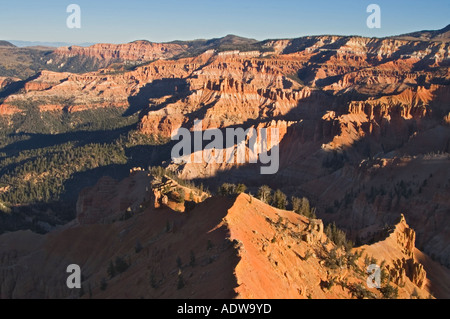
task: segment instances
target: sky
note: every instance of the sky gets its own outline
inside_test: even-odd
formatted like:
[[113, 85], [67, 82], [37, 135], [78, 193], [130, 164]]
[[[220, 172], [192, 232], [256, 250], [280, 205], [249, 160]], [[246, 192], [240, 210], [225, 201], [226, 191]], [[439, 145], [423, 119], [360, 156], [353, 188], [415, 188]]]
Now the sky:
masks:
[[[112, 0], [107, 1], [99, 0], [0, 0], [0, 40], [11, 40], [76, 43], [123, 43], [143, 39], [156, 42], [167, 42], [175, 40], [210, 39], [232, 34], [259, 40], [281, 38], [293, 38], [308, 35], [332, 34], [339, 35], [359, 35], [373, 37], [380, 37], [417, 31], [441, 29], [450, 23], [450, 0], [368, 0], [315, 0], [311, 1], [297, 0], [229, 0], [225, 1], [209, 0], [128, 0], [124, 1]], [[71, 29], [66, 26], [66, 19], [70, 14], [65, 11], [69, 4], [78, 4], [81, 9], [81, 29]], [[381, 29], [369, 29], [365, 22], [370, 14], [366, 12], [367, 6], [373, 3], [381, 7]]]

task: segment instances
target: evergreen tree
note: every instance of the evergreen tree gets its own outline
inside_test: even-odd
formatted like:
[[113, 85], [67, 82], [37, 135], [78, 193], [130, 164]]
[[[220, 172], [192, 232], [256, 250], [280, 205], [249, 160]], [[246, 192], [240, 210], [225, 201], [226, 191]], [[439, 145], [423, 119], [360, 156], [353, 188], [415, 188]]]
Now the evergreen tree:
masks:
[[260, 186], [257, 193], [257, 198], [266, 203], [269, 203], [271, 200], [271, 193], [272, 191], [269, 186], [265, 185]]
[[128, 268], [129, 266], [126, 261], [122, 258], [121, 257], [117, 257], [115, 261], [115, 268], [116, 272], [120, 274], [121, 273], [125, 272]]
[[237, 185], [236, 190], [235, 189], [236, 194], [244, 193], [246, 191], [247, 187], [243, 184], [242, 185], [241, 183]]
[[116, 270], [114, 265], [112, 261], [110, 261], [110, 262], [107, 269], [107, 273], [110, 279], [112, 279], [116, 274]]
[[279, 190], [275, 191], [272, 201], [272, 205], [277, 208], [282, 209], [286, 209], [287, 202], [287, 198], [285, 194], [280, 190], [278, 189]]

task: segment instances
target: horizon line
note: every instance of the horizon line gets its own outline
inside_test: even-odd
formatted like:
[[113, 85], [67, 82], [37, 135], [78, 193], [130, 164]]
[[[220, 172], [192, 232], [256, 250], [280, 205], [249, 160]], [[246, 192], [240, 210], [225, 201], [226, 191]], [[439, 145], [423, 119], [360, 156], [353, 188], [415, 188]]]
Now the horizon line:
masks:
[[[229, 36], [233, 36], [245, 39], [258, 41], [256, 42], [259, 43], [267, 41], [282, 40], [291, 40], [309, 37], [331, 36], [344, 37], [350, 37], [373, 38], [380, 39], [403, 36], [406, 36], [412, 33], [423, 32], [431, 32], [440, 31], [450, 27], [450, 24], [449, 24], [440, 29], [430, 29], [418, 30], [405, 33], [383, 36], [366, 36], [355, 34], [313, 34], [303, 35], [296, 37], [285, 37], [267, 38], [262, 40], [249, 37], [242, 36], [235, 34], [227, 34], [221, 37], [205, 38], [198, 38], [183, 40], [178, 39], [166, 41], [153, 41], [146, 39], [137, 39], [126, 42], [117, 42], [113, 41], [109, 42], [98, 41], [92, 42], [90, 41], [80, 42], [50, 41], [42, 41], [9, 39], [0, 39], [0, 41], [31, 43], [35, 43], [38, 45], [30, 45], [33, 46], [40, 46], [39, 44], [67, 44], [67, 46], [81, 46], [86, 47], [98, 44], [113, 44], [118, 45], [123, 44], [127, 44], [139, 41], [146, 41], [151, 43], [168, 44], [176, 42], [184, 42], [207, 41], [225, 38]], [[29, 47], [25, 45], [17, 47]], [[66, 45], [61, 46], [54, 46], [57, 47], [65, 47]]]

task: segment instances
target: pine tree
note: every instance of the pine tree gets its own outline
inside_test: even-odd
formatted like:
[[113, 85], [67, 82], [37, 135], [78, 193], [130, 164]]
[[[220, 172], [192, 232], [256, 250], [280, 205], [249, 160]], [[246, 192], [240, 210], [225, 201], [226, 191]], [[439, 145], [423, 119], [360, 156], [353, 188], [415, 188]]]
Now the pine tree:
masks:
[[117, 257], [115, 263], [115, 268], [116, 272], [120, 274], [121, 273], [125, 272], [127, 270], [129, 266], [126, 261], [122, 258], [121, 257]]
[[258, 190], [257, 194], [257, 198], [266, 203], [269, 203], [271, 199], [271, 193], [272, 191], [269, 186], [265, 185], [262, 185]]
[[178, 276], [177, 289], [180, 290], [180, 289], [184, 288], [185, 284], [185, 283], [181, 270], [180, 270], [178, 274]]
[[111, 260], [107, 269], [107, 273], [110, 279], [112, 279], [116, 274], [116, 270], [112, 261]]
[[190, 255], [190, 266], [193, 267], [196, 265], [196, 258], [194, 253], [195, 252], [191, 250]]
[[275, 207], [281, 209], [286, 209], [287, 202], [287, 198], [286, 196], [282, 191], [278, 189], [275, 193], [273, 197], [272, 204]]
[[247, 187], [243, 184], [242, 185], [241, 183], [237, 185], [236, 190], [235, 189], [236, 194], [244, 193], [246, 191]]

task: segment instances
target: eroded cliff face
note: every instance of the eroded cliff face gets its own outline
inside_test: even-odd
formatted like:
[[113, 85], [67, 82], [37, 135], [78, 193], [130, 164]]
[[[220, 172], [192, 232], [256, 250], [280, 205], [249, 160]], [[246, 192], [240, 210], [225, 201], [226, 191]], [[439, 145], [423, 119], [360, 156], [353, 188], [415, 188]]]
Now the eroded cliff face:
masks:
[[[186, 45], [176, 44], [159, 44], [141, 41], [120, 45], [100, 44], [85, 48], [79, 47], [60, 48], [53, 53], [65, 58], [80, 57], [98, 58], [107, 68], [114, 60], [125, 61], [145, 61], [160, 60], [132, 71], [108, 69], [83, 75], [55, 74], [45, 71], [36, 79], [25, 85], [25, 95], [13, 95], [10, 99], [32, 99], [39, 103], [40, 91], [44, 91], [53, 98], [67, 101], [66, 106], [74, 110], [84, 109], [76, 105], [99, 106], [130, 106], [129, 97], [135, 96], [136, 107], [144, 110], [150, 106], [148, 113], [141, 126], [142, 131], [149, 134], [156, 133], [149, 129], [156, 122], [170, 121], [172, 117], [198, 112], [213, 124], [224, 126], [243, 123], [247, 120], [285, 115], [302, 104], [304, 109], [309, 105], [320, 112], [320, 106], [330, 108], [329, 101], [316, 89], [336, 95], [353, 92], [372, 96], [398, 94], [408, 89], [413, 90], [448, 80], [448, 43], [350, 37], [329, 37], [325, 36], [266, 42], [264, 46], [275, 50], [274, 54], [236, 51], [216, 53], [211, 50], [191, 58], [172, 61], [160, 61], [165, 58], [170, 58], [187, 49]], [[156, 99], [169, 96], [174, 97], [170, 102]], [[228, 113], [229, 118], [224, 118], [223, 112]]]
[[12, 77], [0, 77], [0, 90], [6, 87], [6, 86], [18, 81], [20, 81], [20, 79]]
[[423, 267], [423, 265], [416, 261], [414, 257], [415, 243], [415, 239], [416, 235], [413, 229], [409, 228], [403, 215], [402, 214], [400, 222], [396, 227], [397, 244], [402, 248], [402, 252], [406, 257], [394, 260], [391, 267], [387, 267], [393, 280], [398, 285], [404, 284], [406, 276], [414, 284], [420, 288], [424, 286], [426, 278], [426, 272]]
[[99, 66], [105, 67], [114, 62], [140, 62], [151, 61], [157, 59], [168, 59], [185, 51], [188, 45], [154, 43], [147, 41], [135, 41], [127, 44], [96, 44], [88, 47], [72, 46], [59, 48], [52, 53], [56, 60], [51, 63], [58, 63], [57, 59], [65, 59], [75, 57], [83, 57], [92, 58], [99, 61]]
[[23, 92], [18, 94], [12, 94], [7, 96], [2, 104], [22, 104], [27, 103], [38, 106], [42, 111], [53, 110], [60, 110], [64, 109], [70, 112], [75, 112], [88, 109], [103, 108], [107, 107], [111, 108], [115, 108], [119, 107], [123, 108], [136, 107], [135, 103], [140, 103], [132, 99], [141, 87], [145, 86], [149, 80], [154, 81], [172, 77], [175, 68], [180, 68], [179, 74], [181, 78], [185, 77], [188, 73], [184, 68], [189, 68], [189, 61], [180, 61], [181, 66], [163, 61], [159, 61], [149, 67], [144, 67], [136, 71], [119, 74], [112, 74], [111, 71], [106, 69], [98, 72], [82, 74], [63, 73], [48, 71], [42, 71], [38, 77], [25, 83]]
[[[394, 229], [388, 237], [384, 240], [371, 245], [363, 246], [357, 249], [362, 250], [370, 256], [374, 257], [380, 262], [384, 259], [389, 280], [397, 285], [405, 287], [408, 283], [414, 285], [419, 288], [426, 286], [431, 287], [431, 285], [428, 281], [427, 276], [427, 272], [418, 260], [415, 254], [421, 254], [416, 250], [415, 243], [416, 232], [410, 228], [406, 222], [404, 215], [401, 215], [400, 221], [395, 225]], [[430, 269], [432, 272], [434, 269]]]

